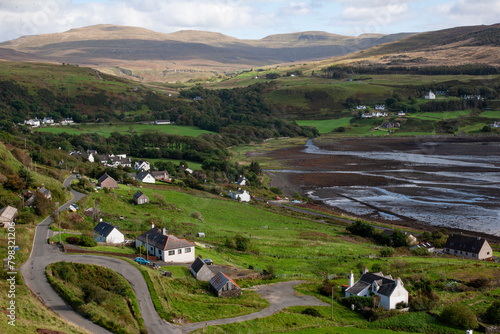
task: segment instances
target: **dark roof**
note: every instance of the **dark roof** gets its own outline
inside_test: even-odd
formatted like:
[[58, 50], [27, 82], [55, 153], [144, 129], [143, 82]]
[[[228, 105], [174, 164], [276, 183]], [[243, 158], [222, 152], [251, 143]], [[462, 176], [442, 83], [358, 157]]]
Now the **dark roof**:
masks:
[[448, 239], [444, 247], [449, 249], [458, 250], [478, 254], [487, 241], [485, 239], [478, 237], [474, 237], [462, 235], [451, 234]]
[[227, 282], [231, 282], [237, 289], [241, 288], [230, 278], [223, 273], [224, 272], [219, 271], [209, 282], [209, 283], [216, 291], [220, 291], [225, 285]]
[[202, 266], [206, 266], [206, 264], [201, 258], [197, 257], [194, 262], [193, 262], [191, 266], [191, 270], [195, 272], [193, 273], [197, 273], [204, 267]]
[[137, 173], [137, 179], [142, 180], [146, 177], [147, 177], [148, 174], [150, 174], [150, 172], [144, 171], [142, 172]]
[[95, 228], [93, 230], [97, 233], [103, 236], [103, 237], [107, 237], [116, 227], [107, 222], [99, 222]]
[[98, 184], [100, 184], [104, 181], [109, 178], [114, 181], [116, 182], [112, 177], [105, 173], [105, 174], [102, 175], [98, 180]]
[[144, 195], [147, 199], [148, 198], [147, 195], [143, 194], [141, 191], [137, 191], [134, 195], [133, 198], [135, 200], [139, 199], [140, 197]]
[[46, 189], [43, 185], [40, 189], [37, 190], [44, 195], [46, 198], [47, 196], [47, 198], [51, 196], [51, 194], [50, 190]]
[[357, 294], [367, 287], [371, 286], [375, 281], [379, 287], [377, 293], [381, 295], [390, 296], [396, 287], [396, 280], [392, 279], [390, 275], [385, 276], [381, 273], [375, 273], [365, 272], [360, 278], [354, 285], [345, 291], [353, 294]]
[[146, 242], [156, 248], [163, 250], [168, 250], [195, 246], [192, 243], [184, 239], [180, 239], [172, 235], [164, 235], [161, 229], [157, 228], [153, 228], [146, 232], [135, 238], [142, 242], [146, 244]]

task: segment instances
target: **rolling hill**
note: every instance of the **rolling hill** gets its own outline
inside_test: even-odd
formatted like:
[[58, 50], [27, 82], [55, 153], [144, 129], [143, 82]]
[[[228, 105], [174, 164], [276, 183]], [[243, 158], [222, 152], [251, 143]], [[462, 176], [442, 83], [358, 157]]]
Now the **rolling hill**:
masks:
[[411, 34], [379, 35], [362, 35], [358, 37], [343, 36], [324, 32], [304, 32], [288, 34], [272, 35], [259, 40], [241, 40], [218, 33], [198, 31], [182, 31], [166, 34], [136, 27], [108, 25], [97, 25], [71, 30], [61, 33], [27, 36], [0, 44], [1, 48], [6, 48], [44, 58], [51, 61], [89, 66], [114, 74], [133, 77], [145, 81], [176, 81], [179, 77], [200, 76], [212, 76], [228, 72], [262, 66], [324, 59], [347, 54], [406, 37]]

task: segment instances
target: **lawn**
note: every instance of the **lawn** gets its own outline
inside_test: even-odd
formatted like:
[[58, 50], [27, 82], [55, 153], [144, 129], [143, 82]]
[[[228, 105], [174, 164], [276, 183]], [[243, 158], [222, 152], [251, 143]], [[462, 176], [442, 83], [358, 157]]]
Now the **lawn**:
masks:
[[500, 119], [500, 110], [492, 110], [488, 111], [482, 112], [480, 116], [482, 117], [489, 118]]
[[321, 134], [333, 132], [336, 129], [340, 127], [345, 127], [350, 125], [351, 116], [339, 119], [321, 120], [299, 120], [295, 122], [301, 126], [309, 126], [316, 127]]
[[411, 118], [417, 118], [423, 120], [427, 120], [438, 121], [442, 120], [458, 118], [459, 117], [468, 115], [473, 111], [469, 110], [459, 110], [461, 111], [439, 112], [430, 112], [422, 113], [410, 114], [406, 117]]
[[111, 136], [114, 132], [121, 133], [122, 135], [131, 134], [140, 134], [148, 132], [156, 132], [174, 135], [176, 135], [196, 137], [204, 133], [212, 133], [209, 131], [203, 130], [193, 126], [181, 126], [173, 124], [165, 125], [143, 124], [108, 124], [97, 124], [87, 125], [83, 124], [71, 126], [62, 126], [42, 127], [37, 130], [38, 131], [53, 133], [57, 134], [62, 133], [78, 134], [87, 133], [95, 133], [107, 137]]

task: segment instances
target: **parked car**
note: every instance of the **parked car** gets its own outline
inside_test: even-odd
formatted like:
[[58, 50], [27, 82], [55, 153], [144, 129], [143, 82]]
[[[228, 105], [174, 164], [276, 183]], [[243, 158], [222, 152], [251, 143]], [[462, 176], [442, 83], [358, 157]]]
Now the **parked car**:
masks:
[[211, 258], [207, 258], [202, 260], [208, 265], [213, 265], [213, 260], [209, 259]]
[[151, 262], [141, 257], [137, 257], [135, 260], [135, 262], [139, 263], [140, 264], [144, 264], [149, 265], [150, 263]]

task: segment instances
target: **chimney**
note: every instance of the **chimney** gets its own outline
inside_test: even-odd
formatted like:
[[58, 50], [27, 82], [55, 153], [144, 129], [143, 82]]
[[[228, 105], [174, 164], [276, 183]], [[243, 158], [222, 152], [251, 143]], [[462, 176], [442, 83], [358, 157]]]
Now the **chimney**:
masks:
[[102, 222], [102, 218], [100, 218], [99, 222]]
[[151, 223], [151, 228], [152, 230], [155, 226], [154, 223]]
[[168, 236], [168, 231], [164, 226], [162, 229], [162, 233], [164, 236]]
[[363, 274], [365, 274], [369, 272], [368, 268], [366, 266], [363, 271]]
[[354, 276], [352, 271], [351, 270], [349, 277], [349, 287], [352, 287], [354, 284]]

